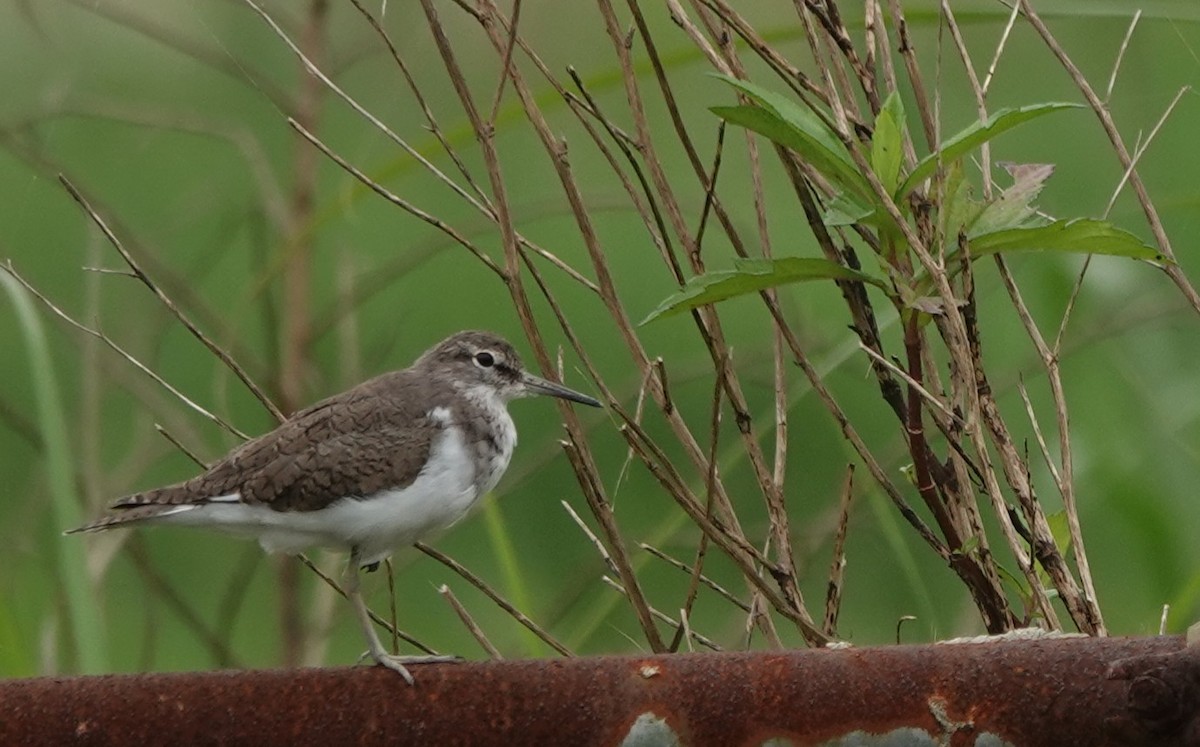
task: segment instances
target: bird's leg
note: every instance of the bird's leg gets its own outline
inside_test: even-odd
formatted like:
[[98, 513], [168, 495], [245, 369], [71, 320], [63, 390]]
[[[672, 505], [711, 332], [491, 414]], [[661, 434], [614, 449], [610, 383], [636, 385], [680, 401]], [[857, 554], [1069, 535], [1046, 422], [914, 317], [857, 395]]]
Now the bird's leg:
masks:
[[399, 656], [388, 653], [381, 642], [376, 632], [367, 607], [361, 594], [359, 585], [360, 553], [358, 548], [353, 547], [343, 583], [343, 588], [354, 609], [358, 620], [369, 647], [367, 652], [376, 663], [398, 673], [410, 685], [414, 684], [413, 677], [404, 664], [441, 663], [460, 661], [459, 657], [446, 655]]

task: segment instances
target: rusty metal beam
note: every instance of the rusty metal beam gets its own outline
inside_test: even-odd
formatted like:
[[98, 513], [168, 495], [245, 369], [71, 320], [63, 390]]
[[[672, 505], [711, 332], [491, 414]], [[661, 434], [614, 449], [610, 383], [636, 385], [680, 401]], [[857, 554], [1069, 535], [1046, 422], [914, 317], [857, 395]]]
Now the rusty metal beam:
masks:
[[1179, 745], [1199, 743], [1200, 656], [1177, 636], [1128, 639], [1069, 638], [768, 653], [736, 653], [487, 662], [414, 667], [416, 686], [408, 687], [396, 674], [374, 667], [43, 678], [0, 681], [0, 745], [254, 744], [323, 745], [392, 743], [442, 745], [616, 745], [620, 744], [757, 745], [777, 738], [776, 744], [850, 744]]

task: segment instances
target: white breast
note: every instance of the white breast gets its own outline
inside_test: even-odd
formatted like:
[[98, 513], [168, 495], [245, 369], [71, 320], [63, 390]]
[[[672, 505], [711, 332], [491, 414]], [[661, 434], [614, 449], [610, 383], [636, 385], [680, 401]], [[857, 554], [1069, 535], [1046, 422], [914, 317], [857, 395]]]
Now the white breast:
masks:
[[474, 468], [472, 450], [466, 443], [461, 429], [448, 421], [449, 412], [439, 407], [432, 415], [447, 422], [447, 426], [432, 446], [429, 460], [416, 480], [406, 488], [384, 491], [361, 498], [343, 498], [321, 510], [282, 512], [264, 506], [239, 503], [236, 494], [162, 519], [163, 523], [210, 526], [241, 534], [256, 536], [266, 551], [296, 553], [315, 546], [344, 550], [359, 546], [364, 565], [385, 558], [395, 550], [413, 543], [448, 527], [462, 518], [482, 495], [493, 486], [511, 455], [511, 444], [492, 482], [484, 488]]

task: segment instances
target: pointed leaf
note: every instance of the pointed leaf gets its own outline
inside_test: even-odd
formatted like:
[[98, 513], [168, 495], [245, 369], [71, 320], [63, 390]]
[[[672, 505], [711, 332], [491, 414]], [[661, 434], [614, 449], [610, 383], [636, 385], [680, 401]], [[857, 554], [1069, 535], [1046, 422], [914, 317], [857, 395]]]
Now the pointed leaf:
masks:
[[850, 269], [821, 258], [807, 258], [789, 257], [777, 259], [737, 260], [735, 270], [710, 272], [691, 278], [681, 290], [666, 299], [639, 324], [642, 325], [659, 318], [690, 310], [708, 304], [794, 282], [827, 279], [857, 280], [884, 287], [882, 282], [868, 274]]
[[955, 161], [947, 166], [944, 186], [945, 194], [945, 207], [942, 213], [944, 221], [943, 226], [943, 236], [956, 238], [968, 226], [973, 225], [984, 207], [982, 203], [974, 199], [972, 186], [965, 177], [961, 161]]
[[1120, 256], [1160, 262], [1170, 261], [1133, 234], [1118, 228], [1107, 222], [1090, 219], [1056, 220], [1046, 225], [1005, 229], [970, 238], [971, 253], [977, 255], [1023, 251], [1049, 251]]
[[788, 122], [769, 109], [752, 105], [724, 107], [710, 107], [711, 111], [723, 120], [761, 134], [776, 143], [792, 150], [833, 183], [846, 191], [865, 197], [869, 196], [868, 185], [851, 163], [837, 154], [827, 149], [820, 139]]
[[1064, 509], [1045, 516], [1055, 544], [1060, 553], [1065, 556], [1068, 554], [1071, 544], [1071, 536], [1068, 518]]
[[[1068, 556], [1071, 540], [1070, 530], [1067, 516], [1065, 510], [1060, 511], [1047, 515], [1046, 519], [1055, 545], [1060, 554], [1065, 558]], [[1050, 588], [1054, 586], [1053, 582], [1050, 576], [1040, 564], [1037, 568], [1037, 575], [1043, 587]]]
[[1027, 579], [1022, 575], [1017, 574], [1009, 570], [1002, 564], [998, 563], [996, 566], [1000, 576], [1011, 584], [1027, 607], [1033, 608], [1032, 595]]
[[845, 151], [844, 144], [823, 120], [807, 106], [775, 92], [740, 79], [718, 74], [714, 76], [739, 90], [760, 106], [774, 113], [784, 121], [814, 138], [829, 152], [838, 154], [848, 164], [852, 166], [854, 162]]
[[837, 185], [865, 199], [871, 199], [873, 193], [840, 139], [811, 109], [786, 97], [742, 80], [718, 75], [716, 77], [735, 87], [755, 102], [755, 106], [714, 107], [710, 109], [721, 118], [759, 133], [779, 144], [794, 150]]
[[904, 121], [904, 112], [901, 100], [897, 93], [893, 91], [888, 97], [876, 118], [872, 140], [871, 161], [872, 167], [885, 189], [890, 193], [894, 191], [898, 183], [902, 157], [902, 142]]
[[827, 227], [849, 226], [865, 221], [874, 214], [874, 210], [861, 204], [856, 200], [847, 196], [846, 193], [838, 193], [828, 204], [821, 218]]
[[1067, 109], [1082, 108], [1081, 104], [1066, 102], [1052, 102], [1011, 109], [1001, 109], [983, 121], [974, 123], [941, 144], [938, 150], [919, 161], [896, 192], [895, 198], [898, 203], [921, 182], [933, 174], [939, 163], [949, 163], [1017, 125], [1050, 113]]

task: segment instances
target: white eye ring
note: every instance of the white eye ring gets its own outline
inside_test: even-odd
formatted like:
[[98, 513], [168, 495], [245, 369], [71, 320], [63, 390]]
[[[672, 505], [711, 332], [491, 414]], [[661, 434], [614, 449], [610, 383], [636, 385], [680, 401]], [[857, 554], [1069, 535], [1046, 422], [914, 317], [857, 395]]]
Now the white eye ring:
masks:
[[475, 354], [474, 361], [477, 365], [483, 368], [492, 368], [495, 364], [495, 356], [489, 351], [480, 351]]

